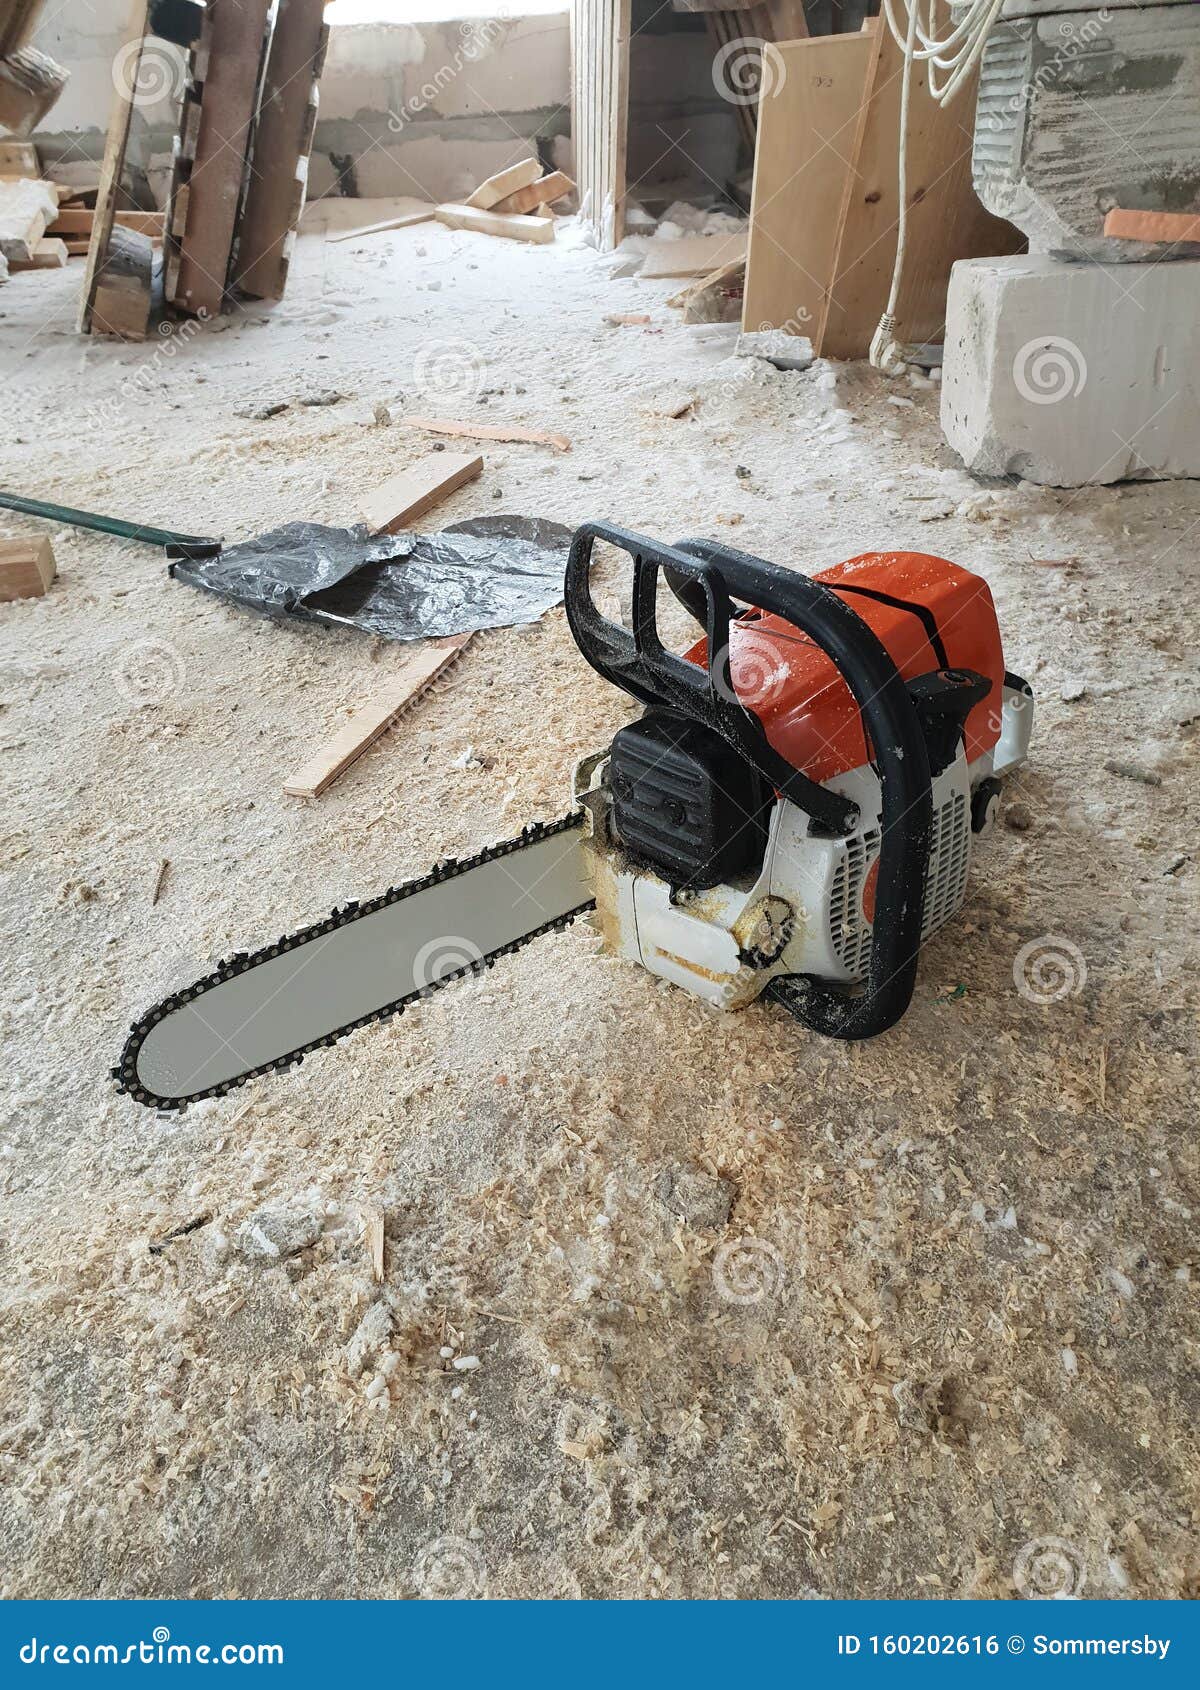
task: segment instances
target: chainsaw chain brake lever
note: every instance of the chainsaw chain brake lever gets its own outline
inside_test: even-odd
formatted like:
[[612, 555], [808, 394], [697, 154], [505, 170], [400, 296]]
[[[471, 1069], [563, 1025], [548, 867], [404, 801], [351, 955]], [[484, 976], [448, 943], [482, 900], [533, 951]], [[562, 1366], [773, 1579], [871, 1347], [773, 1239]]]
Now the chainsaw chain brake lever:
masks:
[[[793, 802], [835, 835], [850, 833], [860, 820], [857, 807], [791, 767], [767, 742], [760, 721], [736, 699], [729, 672], [729, 628], [733, 600], [785, 619], [813, 640], [835, 664], [859, 706], [881, 792], [881, 842], [869, 972], [864, 991], [853, 995], [812, 976], [781, 976], [771, 981], [766, 993], [809, 1028], [828, 1036], [855, 1040], [882, 1033], [898, 1021], [913, 997], [933, 819], [927, 718], [953, 713], [937, 706], [963, 696], [980, 677], [960, 671], [919, 708], [888, 652], [867, 624], [828, 586], [716, 542], [690, 539], [672, 548], [610, 524], [588, 523], [576, 530], [568, 557], [564, 596], [569, 625], [583, 655], [597, 672], [647, 706], [661, 706], [709, 725]], [[708, 672], [662, 648], [655, 619], [658, 570], [670, 570], [672, 590], [698, 616], [703, 591], [708, 655]], [[633, 629], [627, 631], [599, 614], [590, 591], [590, 568], [595, 541], [607, 542], [631, 556], [634, 564]]]

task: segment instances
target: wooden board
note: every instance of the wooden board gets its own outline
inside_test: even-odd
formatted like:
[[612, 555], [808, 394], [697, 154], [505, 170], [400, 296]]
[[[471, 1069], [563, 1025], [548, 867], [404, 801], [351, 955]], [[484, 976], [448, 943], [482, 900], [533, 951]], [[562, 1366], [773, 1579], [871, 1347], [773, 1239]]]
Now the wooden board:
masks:
[[56, 564], [50, 540], [47, 536], [29, 540], [0, 541], [0, 602], [45, 595], [56, 574]]
[[116, 81], [115, 99], [111, 111], [97, 195], [93, 225], [80, 300], [78, 327], [81, 333], [90, 332], [96, 282], [108, 247], [121, 181], [147, 23], [148, 0], [131, 0], [122, 35], [122, 46], [114, 61], [121, 64], [122, 74]]
[[572, 442], [566, 437], [558, 434], [516, 426], [475, 424], [470, 422], [417, 416], [400, 418], [401, 425], [408, 428], [460, 437], [491, 440], [501, 442], [515, 442], [548, 445], [561, 452], [570, 451]]
[[[89, 237], [93, 229], [95, 214], [94, 210], [86, 207], [60, 207], [47, 232], [56, 236], [76, 238]], [[159, 212], [133, 211], [119, 210], [114, 215], [114, 224], [154, 237], [162, 237], [164, 223], [163, 214]]]
[[1200, 214], [1134, 210], [1115, 208], [1107, 211], [1103, 231], [1106, 237], [1146, 242], [1171, 244], [1200, 242]]
[[177, 247], [167, 271], [168, 297], [176, 307], [192, 314], [218, 315], [222, 308], [256, 107], [256, 99], [271, 0], [220, 0], [206, 8], [204, 34], [191, 56], [192, 72], [168, 228]]
[[623, 238], [626, 191], [626, 155], [629, 113], [629, 56], [631, 0], [578, 0], [572, 10], [572, 132], [581, 219], [591, 227], [601, 251], [613, 250]]
[[27, 44], [32, 35], [45, 0], [3, 0], [0, 4], [0, 55], [10, 54]]
[[642, 279], [669, 278], [707, 275], [715, 270], [744, 259], [747, 251], [747, 232], [740, 231], [729, 235], [687, 236], [672, 240], [652, 243], [644, 264], [637, 274]]
[[564, 173], [556, 170], [503, 199], [493, 208], [496, 212], [508, 214], [522, 214], [534, 211], [538, 207], [551, 204], [574, 191], [574, 182]]
[[404, 651], [392, 681], [373, 701], [353, 714], [343, 728], [284, 783], [285, 794], [313, 799], [321, 795], [357, 758], [388, 729], [473, 637], [470, 632], [412, 644]]
[[501, 200], [537, 180], [542, 174], [542, 166], [537, 156], [520, 160], [488, 178], [466, 197], [465, 204], [476, 209], [487, 210], [496, 206]]
[[10, 261], [10, 269], [14, 274], [22, 271], [61, 268], [67, 263], [68, 255], [66, 244], [62, 240], [42, 238], [37, 244], [31, 257], [23, 260], [17, 259]]
[[260, 114], [254, 137], [249, 183], [240, 221], [232, 279], [242, 292], [253, 297], [278, 299], [283, 293], [306, 192], [308, 164], [318, 110], [317, 84], [324, 62], [329, 31], [323, 20], [326, 0], [280, 0], [264, 75]]
[[365, 226], [327, 233], [326, 239], [332, 242], [350, 241], [384, 232], [401, 229], [433, 220], [437, 208], [431, 204], [427, 208], [408, 212]]
[[[940, 342], [943, 337], [946, 297], [951, 267], [958, 259], [1012, 252], [1023, 243], [1015, 228], [983, 211], [970, 181], [978, 73], [969, 80], [949, 108], [937, 105], [928, 93], [926, 66], [914, 63], [910, 93], [907, 162], [909, 211], [905, 273], [896, 316], [895, 338], [904, 343]], [[814, 351], [823, 357], [864, 358], [888, 298], [896, 251], [898, 202], [897, 147], [904, 52], [886, 27], [870, 34], [866, 90], [851, 156], [855, 167], [845, 180], [837, 228], [837, 257], [823, 317], [813, 338]]]
[[362, 519], [375, 533], [388, 534], [400, 531], [483, 471], [483, 459], [480, 455], [436, 452], [387, 480], [367, 496], [362, 505]]
[[868, 34], [821, 36], [776, 47], [783, 74], [760, 101], [742, 326], [746, 332], [775, 327], [812, 338], [819, 326], [835, 265], [837, 224], [873, 45]]
[[553, 221], [534, 216], [511, 216], [478, 209], [463, 203], [439, 205], [435, 211], [436, 220], [450, 228], [484, 233], [488, 235], [538, 244], [552, 243], [555, 237]]

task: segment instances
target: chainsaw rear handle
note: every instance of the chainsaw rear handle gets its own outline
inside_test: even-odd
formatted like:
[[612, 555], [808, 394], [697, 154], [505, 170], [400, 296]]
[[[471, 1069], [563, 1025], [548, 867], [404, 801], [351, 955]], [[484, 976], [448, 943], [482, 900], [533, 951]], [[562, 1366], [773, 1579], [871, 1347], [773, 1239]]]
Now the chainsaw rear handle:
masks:
[[[670, 547], [610, 524], [586, 523], [575, 532], [566, 568], [565, 603], [569, 625], [584, 657], [597, 672], [647, 706], [664, 708], [709, 725], [815, 822], [837, 834], [850, 833], [860, 820], [857, 806], [794, 769], [768, 743], [759, 719], [736, 699], [729, 670], [729, 631], [733, 600], [785, 619], [820, 646], [841, 674], [860, 708], [872, 763], [881, 783], [881, 843], [869, 972], [864, 991], [854, 996], [811, 976], [776, 977], [767, 992], [805, 1025], [827, 1036], [853, 1040], [877, 1035], [896, 1023], [912, 1001], [920, 945], [932, 823], [931, 777], [925, 730], [909, 690], [888, 652], [867, 624], [826, 585], [715, 542], [694, 539]], [[692, 588], [684, 600], [697, 614], [703, 592], [708, 672], [662, 647], [656, 620], [657, 580], [661, 568]], [[611, 543], [633, 559], [633, 630], [625, 630], [600, 615], [592, 599], [589, 574], [595, 541]]]

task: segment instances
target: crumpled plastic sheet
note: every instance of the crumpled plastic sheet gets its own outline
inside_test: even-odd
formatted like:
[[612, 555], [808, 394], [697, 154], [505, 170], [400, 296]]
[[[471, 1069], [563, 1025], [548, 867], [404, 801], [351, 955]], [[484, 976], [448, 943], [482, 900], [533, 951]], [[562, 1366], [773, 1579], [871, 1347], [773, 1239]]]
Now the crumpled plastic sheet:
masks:
[[250, 541], [229, 546], [213, 557], [176, 559], [170, 567], [174, 577], [269, 616], [291, 616], [358, 629], [391, 640], [406, 641], [534, 621], [562, 599], [567, 555], [573, 531], [561, 523], [515, 515], [497, 515], [459, 522], [434, 535], [409, 532], [374, 537], [362, 524], [346, 530], [307, 522], [292, 522]]

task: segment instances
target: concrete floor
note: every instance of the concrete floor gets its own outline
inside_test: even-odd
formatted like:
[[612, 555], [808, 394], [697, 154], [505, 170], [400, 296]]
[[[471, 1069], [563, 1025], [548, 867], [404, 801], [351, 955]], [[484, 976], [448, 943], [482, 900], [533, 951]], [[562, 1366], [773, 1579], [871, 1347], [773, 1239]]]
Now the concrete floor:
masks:
[[[130, 1021], [153, 1000], [239, 950], [564, 809], [573, 758], [604, 743], [628, 709], [579, 659], [562, 616], [477, 638], [446, 683], [318, 802], [287, 799], [283, 778], [386, 678], [400, 651], [350, 634], [263, 622], [170, 581], [156, 551], [65, 528], [53, 533], [61, 576], [45, 600], [0, 606], [0, 1017], [6, 1053], [0, 1121], [0, 1593], [6, 1596], [367, 1596], [460, 1593], [551, 1596], [1011, 1595], [1034, 1587], [1147, 1597], [1200, 1594], [1194, 1516], [1197, 1461], [1196, 1149], [1199, 487], [1187, 482], [1059, 492], [970, 482], [939, 441], [937, 396], [848, 365], [787, 374], [730, 360], [665, 306], [673, 284], [610, 279], [594, 254], [419, 227], [354, 244], [302, 238], [287, 301], [133, 348], [76, 338], [70, 320], [81, 266], [16, 277], [0, 291], [1, 486], [168, 526], [243, 538], [288, 518], [353, 519], [362, 494], [430, 448], [404, 412], [516, 422], [570, 435], [572, 452], [502, 444], [436, 520], [500, 511], [613, 520], [668, 538], [707, 532], [804, 571], [872, 547], [934, 550], [984, 574], [996, 595], [1008, 658], [1039, 696], [1032, 758], [975, 865], [966, 909], [928, 948], [908, 1019], [866, 1047], [826, 1044], [766, 1008], [722, 1021], [599, 951], [585, 929], [556, 934], [461, 990], [228, 1099], [159, 1117], [114, 1094], [108, 1076]], [[661, 1192], [688, 1168], [725, 1182], [680, 1223]], [[374, 1286], [364, 1227], [386, 1214], [386, 1280]], [[753, 1269], [750, 1302], [729, 1299], [732, 1270]], [[650, 328], [606, 326], [605, 314], [641, 310]], [[240, 413], [274, 399], [293, 403], [265, 422]]]

